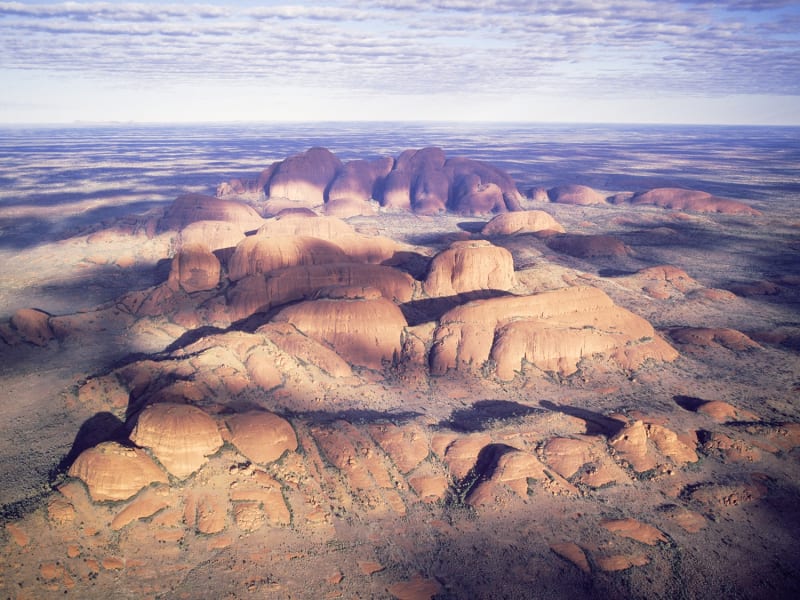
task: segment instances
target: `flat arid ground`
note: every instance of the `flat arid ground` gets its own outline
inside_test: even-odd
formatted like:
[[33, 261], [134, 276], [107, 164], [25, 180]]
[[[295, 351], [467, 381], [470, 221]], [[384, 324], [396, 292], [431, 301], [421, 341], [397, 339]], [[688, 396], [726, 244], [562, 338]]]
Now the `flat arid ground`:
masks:
[[800, 596], [800, 168], [797, 128], [497, 127], [374, 124], [323, 126], [128, 127], [6, 130], [0, 153], [0, 548], [0, 594], [5, 598], [709, 598], [787, 598]]

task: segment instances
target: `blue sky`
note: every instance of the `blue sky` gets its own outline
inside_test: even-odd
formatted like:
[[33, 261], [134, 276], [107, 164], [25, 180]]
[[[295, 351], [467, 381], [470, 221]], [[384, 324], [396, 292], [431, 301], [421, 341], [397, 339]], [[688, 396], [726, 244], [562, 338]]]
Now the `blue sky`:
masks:
[[800, 3], [778, 0], [730, 0], [726, 2], [631, 0], [324, 0], [316, 2], [163, 2], [0, 2], [0, 123], [67, 123], [77, 121], [138, 121], [450, 120], [499, 121], [800, 124]]

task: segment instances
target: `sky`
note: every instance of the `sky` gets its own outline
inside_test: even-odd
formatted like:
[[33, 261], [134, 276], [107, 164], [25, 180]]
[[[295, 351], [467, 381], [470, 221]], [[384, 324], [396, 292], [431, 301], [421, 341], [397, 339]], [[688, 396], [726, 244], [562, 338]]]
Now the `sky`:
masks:
[[369, 0], [178, 2], [148, 0], [136, 2], [0, 2], [0, 123], [298, 121], [406, 120], [744, 124], [800, 124], [800, 2], [780, 0], [677, 1], [653, 0]]

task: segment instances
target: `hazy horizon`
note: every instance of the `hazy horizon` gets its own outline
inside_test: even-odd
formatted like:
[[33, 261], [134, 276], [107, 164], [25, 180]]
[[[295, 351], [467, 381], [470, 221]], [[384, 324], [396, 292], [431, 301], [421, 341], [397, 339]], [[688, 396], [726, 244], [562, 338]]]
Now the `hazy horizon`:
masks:
[[5, 85], [0, 97], [0, 124], [132, 123], [164, 123], [385, 121], [734, 125], [800, 125], [800, 5], [790, 0], [748, 1], [571, 0], [567, 2], [496, 0], [474, 4], [458, 0], [371, 0], [187, 2], [171, 4], [148, 0], [137, 2], [0, 2], [0, 73]]

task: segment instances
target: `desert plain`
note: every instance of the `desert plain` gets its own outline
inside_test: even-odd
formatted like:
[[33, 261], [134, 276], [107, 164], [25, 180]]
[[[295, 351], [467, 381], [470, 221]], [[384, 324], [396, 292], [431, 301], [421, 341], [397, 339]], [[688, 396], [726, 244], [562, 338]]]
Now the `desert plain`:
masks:
[[0, 332], [0, 518], [0, 591], [7, 598], [576, 598], [789, 598], [800, 594], [800, 408], [800, 227], [796, 130], [676, 132], [629, 131], [474, 134], [418, 128], [403, 137], [338, 134], [338, 142], [301, 131], [291, 142], [227, 147], [224, 135], [211, 136], [206, 153], [162, 147], [162, 155], [148, 156], [144, 139], [125, 147], [115, 136], [104, 140], [109, 156], [91, 160], [65, 135], [62, 150], [8, 150], [2, 166]]

